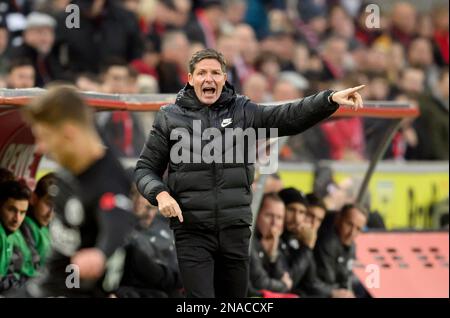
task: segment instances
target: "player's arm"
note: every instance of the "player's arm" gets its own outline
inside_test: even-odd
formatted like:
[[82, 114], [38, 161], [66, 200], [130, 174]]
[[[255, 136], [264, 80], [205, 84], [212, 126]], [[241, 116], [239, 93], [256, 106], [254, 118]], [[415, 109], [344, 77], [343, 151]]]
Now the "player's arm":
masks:
[[135, 216], [130, 212], [131, 202], [125, 194], [109, 192], [104, 194], [100, 198], [97, 213], [97, 223], [99, 228], [95, 247], [82, 249], [72, 256], [71, 263], [78, 266], [80, 274], [80, 278], [85, 279], [97, 279], [101, 277], [105, 270], [107, 260], [116, 250], [124, 245], [125, 241], [135, 226]]

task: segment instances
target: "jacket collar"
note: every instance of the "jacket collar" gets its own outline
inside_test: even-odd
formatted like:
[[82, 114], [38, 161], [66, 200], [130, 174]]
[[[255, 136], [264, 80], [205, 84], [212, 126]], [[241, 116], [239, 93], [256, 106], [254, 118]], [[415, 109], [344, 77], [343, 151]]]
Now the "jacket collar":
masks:
[[236, 95], [234, 87], [227, 81], [226, 81], [221, 94], [218, 100], [213, 104], [209, 106], [202, 104], [197, 97], [194, 90], [194, 87], [187, 83], [183, 89], [181, 89], [177, 95], [175, 103], [181, 107], [191, 109], [200, 109], [204, 107], [217, 108], [221, 108], [226, 106], [235, 99]]

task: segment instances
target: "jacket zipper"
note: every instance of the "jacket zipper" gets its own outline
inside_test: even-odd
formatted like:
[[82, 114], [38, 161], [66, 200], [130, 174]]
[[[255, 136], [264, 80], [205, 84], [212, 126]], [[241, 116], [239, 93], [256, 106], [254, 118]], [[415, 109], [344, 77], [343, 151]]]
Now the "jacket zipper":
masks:
[[[218, 217], [218, 206], [217, 201], [218, 203], [217, 183], [217, 169], [216, 164], [213, 160], [212, 165], [212, 166], [214, 181], [214, 208], [215, 226], [217, 231], [219, 230]], [[211, 111], [209, 107], [207, 109], [208, 128], [213, 127], [212, 125], [211, 127]]]

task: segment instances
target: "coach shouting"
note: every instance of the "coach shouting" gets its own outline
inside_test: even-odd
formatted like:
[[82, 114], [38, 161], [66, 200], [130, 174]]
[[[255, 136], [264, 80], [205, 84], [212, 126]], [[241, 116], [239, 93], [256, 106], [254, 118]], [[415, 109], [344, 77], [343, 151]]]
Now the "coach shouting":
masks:
[[[207, 135], [217, 137], [217, 132], [226, 138], [226, 129], [278, 129], [278, 136], [294, 135], [300, 133], [333, 114], [340, 105], [351, 106], [355, 109], [362, 107], [362, 99], [358, 92], [363, 86], [337, 91], [327, 90], [294, 102], [276, 106], [262, 106], [251, 102], [247, 97], [238, 95], [227, 81], [226, 64], [222, 54], [212, 49], [204, 49], [193, 54], [189, 63], [188, 84], [178, 93], [175, 103], [162, 108], [158, 114], [136, 166], [135, 179], [139, 190], [145, 198], [158, 207], [163, 215], [171, 218], [171, 226], [174, 231], [178, 260], [184, 286], [188, 297], [243, 297], [247, 296], [250, 227], [252, 222], [251, 203], [252, 199], [251, 188], [254, 172], [253, 163], [248, 160], [231, 162], [223, 160], [226, 151], [236, 147], [237, 142], [225, 146], [218, 158], [212, 162], [203, 157], [205, 147], [211, 147], [210, 143], [201, 136]], [[188, 132], [193, 142], [185, 142], [181, 148], [177, 137], [180, 131]], [[179, 150], [188, 152], [187, 160], [179, 162]], [[166, 184], [161, 179], [168, 165], [168, 179]], [[177, 151], [172, 151], [174, 146], [179, 147]]]

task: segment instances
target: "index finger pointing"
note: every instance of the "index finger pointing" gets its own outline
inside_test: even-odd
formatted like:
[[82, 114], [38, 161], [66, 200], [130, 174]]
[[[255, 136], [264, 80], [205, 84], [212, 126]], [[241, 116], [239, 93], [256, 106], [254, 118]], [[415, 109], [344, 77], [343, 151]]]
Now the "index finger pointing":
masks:
[[178, 205], [175, 209], [176, 213], [177, 216], [180, 222], [182, 223], [184, 219], [183, 218], [182, 212], [180, 208], [179, 207]]
[[351, 93], [359, 91], [363, 89], [366, 85], [361, 85], [356, 87], [350, 88], [350, 91]]

